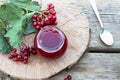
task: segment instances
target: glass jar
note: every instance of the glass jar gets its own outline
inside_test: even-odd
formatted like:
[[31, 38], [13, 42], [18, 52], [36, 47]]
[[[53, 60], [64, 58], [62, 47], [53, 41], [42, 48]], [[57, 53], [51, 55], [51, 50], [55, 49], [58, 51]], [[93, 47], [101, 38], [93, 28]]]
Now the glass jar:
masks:
[[42, 28], [41, 29], [36, 35], [34, 41], [34, 45], [37, 52], [38, 53], [45, 57], [50, 58], [57, 58], [61, 56], [65, 53], [67, 46], [67, 39], [64, 33], [58, 28], [52, 25], [48, 25], [50, 26], [46, 26]]

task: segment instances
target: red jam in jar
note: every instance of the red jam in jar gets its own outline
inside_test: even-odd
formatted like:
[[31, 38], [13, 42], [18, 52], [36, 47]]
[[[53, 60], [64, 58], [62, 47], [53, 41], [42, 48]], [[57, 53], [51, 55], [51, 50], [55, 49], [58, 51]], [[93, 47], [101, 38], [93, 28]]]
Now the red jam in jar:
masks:
[[42, 28], [41, 29], [36, 35], [35, 39], [34, 40], [34, 45], [37, 52], [38, 53], [45, 57], [50, 58], [57, 58], [63, 55], [66, 50], [67, 46], [67, 39], [64, 33], [58, 28], [52, 25], [53, 26], [46, 26]]

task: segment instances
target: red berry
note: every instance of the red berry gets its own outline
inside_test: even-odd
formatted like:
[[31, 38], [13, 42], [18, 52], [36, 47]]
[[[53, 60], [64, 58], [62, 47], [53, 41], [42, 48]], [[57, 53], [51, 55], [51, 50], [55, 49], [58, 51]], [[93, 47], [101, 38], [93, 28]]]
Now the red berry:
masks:
[[30, 47], [28, 46], [26, 46], [25, 49], [26, 52], [29, 52], [30, 51]]
[[48, 18], [51, 22], [52, 19], [52, 15], [49, 15]]
[[54, 5], [52, 5], [48, 7], [50, 8], [48, 9], [54, 9]]
[[73, 78], [71, 77], [73, 76], [69, 75], [66, 77], [70, 80]]
[[22, 63], [24, 59], [22, 56], [20, 60]]
[[47, 15], [50, 13], [47, 11], [45, 11], [44, 14]]
[[41, 22], [38, 22], [37, 25], [41, 26]]
[[45, 18], [45, 22], [48, 21], [50, 20], [47, 18]]
[[38, 20], [36, 19], [32, 19], [32, 22], [36, 22]]
[[49, 12], [51, 13], [56, 10], [53, 9], [50, 9]]
[[26, 64], [29, 62], [27, 60], [23, 60], [23, 63]]
[[21, 48], [20, 51], [21, 53], [25, 53], [25, 48]]
[[55, 16], [56, 15], [56, 11], [52, 11], [51, 14]]
[[56, 16], [53, 16], [52, 19], [53, 22], [55, 22], [57, 18]]
[[18, 58], [16, 57], [12, 60], [17, 61], [18, 61]]
[[50, 22], [48, 18], [45, 18], [45, 24], [48, 25], [50, 24]]
[[26, 60], [28, 60], [28, 56], [24, 56], [24, 60], [28, 61]]
[[12, 56], [14, 55], [10, 54], [8, 55], [9, 59], [12, 59], [14, 57]]
[[36, 26], [37, 24], [37, 22], [33, 22], [33, 26]]
[[39, 31], [41, 28], [38, 24], [35, 28], [37, 28], [35, 29]]
[[38, 15], [33, 15], [33, 19], [37, 19], [38, 17]]
[[18, 60], [21, 60], [22, 56], [19, 54], [17, 57]]
[[19, 54], [15, 53], [13, 55], [14, 57], [18, 57], [16, 56]]
[[66, 78], [63, 80], [71, 80], [67, 78]]
[[16, 53], [17, 51], [17, 49], [15, 48], [13, 48], [12, 52]]
[[58, 23], [56, 20], [53, 25], [57, 25]]
[[26, 51], [24, 54], [24, 56], [31, 56], [29, 55], [31, 54]]
[[45, 26], [44, 21], [41, 21], [41, 27]]
[[28, 56], [27, 50], [26, 52], [25, 50], [24, 56]]
[[52, 3], [49, 3], [48, 6], [49, 7], [53, 5]]

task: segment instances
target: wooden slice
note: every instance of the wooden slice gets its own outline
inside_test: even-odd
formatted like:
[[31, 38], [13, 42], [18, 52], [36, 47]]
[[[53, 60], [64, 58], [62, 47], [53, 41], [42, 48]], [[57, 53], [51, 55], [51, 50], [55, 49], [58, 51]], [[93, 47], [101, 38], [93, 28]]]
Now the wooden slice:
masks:
[[[68, 39], [68, 46], [66, 51], [64, 55], [61, 57], [60, 58], [51, 60], [52, 59], [47, 59], [39, 55], [31, 56], [28, 64], [25, 64], [18, 62], [17, 63], [13, 61], [8, 59], [8, 55], [0, 54], [0, 70], [1, 70], [6, 73], [14, 77], [25, 79], [32, 79], [34, 80], [39, 79], [39, 80], [48, 78], [54, 75], [64, 69], [68, 67], [69, 67], [77, 62], [83, 54], [87, 47], [89, 40], [89, 26], [88, 21], [86, 17], [83, 13], [82, 10], [78, 9], [76, 5], [70, 3], [69, 1], [65, 0], [59, 0], [61, 1], [55, 0], [43, 0], [42, 4], [43, 8], [50, 2], [54, 4], [57, 12], [58, 22], [59, 23], [57, 27], [59, 27], [66, 35]], [[32, 34], [25, 37], [24, 36], [23, 42], [30, 46], [33, 45], [33, 42], [35, 34]]]

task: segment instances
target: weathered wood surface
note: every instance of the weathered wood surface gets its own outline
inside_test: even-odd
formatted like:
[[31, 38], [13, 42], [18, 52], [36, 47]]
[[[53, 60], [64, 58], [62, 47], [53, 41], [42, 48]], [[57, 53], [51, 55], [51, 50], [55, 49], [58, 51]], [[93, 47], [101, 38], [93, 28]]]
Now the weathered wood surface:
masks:
[[89, 0], [76, 0], [77, 7], [78, 5], [81, 9], [82, 7], [83, 12], [87, 15], [89, 22], [91, 30], [91, 39], [90, 43], [89, 48], [91, 51], [100, 51], [107, 52], [105, 51], [112, 52], [119, 52], [120, 50], [120, 1], [118, 0], [96, 0], [97, 6], [101, 17], [105, 28], [106, 29], [110, 30], [110, 31], [113, 35], [114, 39], [114, 43], [113, 46], [107, 47], [109, 46], [104, 45], [99, 38], [100, 26], [96, 17], [94, 13], [90, 4]]
[[120, 80], [120, 64], [119, 66], [120, 62], [120, 54], [116, 53], [112, 54], [111, 52], [109, 55], [105, 53], [86, 53], [79, 62], [80, 63], [77, 63], [74, 67], [69, 70], [65, 70], [55, 76], [49, 79], [52, 80], [63, 80], [66, 76], [70, 74], [71, 76], [72, 74], [73, 80]]
[[[108, 47], [106, 46], [100, 41], [98, 31], [99, 33], [100, 28], [99, 24], [96, 18], [90, 5], [89, 0], [77, 0], [73, 0], [74, 3], [76, 1], [76, 3], [81, 9], [82, 7], [83, 13], [85, 13], [87, 15], [89, 22], [91, 30], [91, 39], [89, 47], [90, 51], [94, 51], [94, 52], [98, 51], [99, 53], [86, 53], [79, 62], [79, 63], [69, 70], [65, 70], [56, 75], [49, 79], [52, 80], [61, 80], [69, 74], [70, 74], [73, 76], [73, 80], [120, 80], [120, 45], [120, 40], [119, 42], [120, 36], [120, 0], [96, 0], [100, 14], [101, 17], [104, 23], [106, 29], [110, 30], [113, 35], [115, 42], [113, 46], [112, 47]], [[1, 80], [14, 80], [14, 79], [9, 77], [2, 73], [1, 72], [0, 79]], [[117, 53], [108, 53], [110, 52], [119, 52]], [[101, 52], [108, 52], [106, 53], [100, 53]]]

